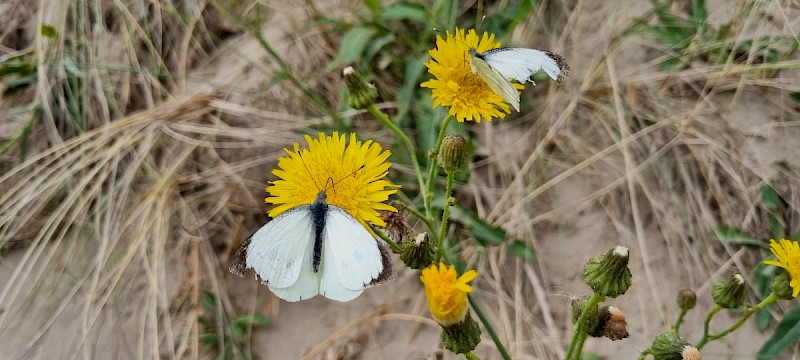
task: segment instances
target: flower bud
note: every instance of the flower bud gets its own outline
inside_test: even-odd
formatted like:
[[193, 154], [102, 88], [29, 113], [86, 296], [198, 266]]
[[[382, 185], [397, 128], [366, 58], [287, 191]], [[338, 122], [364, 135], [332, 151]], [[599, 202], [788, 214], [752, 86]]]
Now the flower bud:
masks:
[[632, 276], [630, 271], [627, 266], [629, 259], [629, 249], [624, 246], [617, 246], [604, 255], [596, 256], [589, 260], [584, 269], [584, 278], [587, 284], [598, 294], [614, 298], [625, 293], [630, 286], [632, 281]]
[[433, 243], [431, 242], [427, 233], [423, 232], [424, 233], [417, 234], [413, 241], [404, 241], [401, 245], [400, 259], [409, 267], [415, 269], [423, 269], [428, 267], [434, 263], [435, 259], [435, 251]]
[[[410, 228], [406, 221], [403, 211], [382, 211], [380, 217], [386, 224], [384, 228], [387, 236], [395, 242], [399, 244], [402, 244], [409, 234]], [[395, 204], [389, 204], [396, 208]]]
[[440, 335], [441, 342], [445, 348], [455, 353], [462, 354], [470, 352], [479, 344], [481, 332], [478, 323], [472, 319], [468, 312], [467, 316], [459, 323], [448, 325], [442, 325], [442, 329]]
[[791, 286], [791, 280], [789, 274], [785, 271], [780, 271], [772, 280], [770, 283], [770, 288], [775, 295], [780, 299], [787, 300], [793, 299], [793, 290]]
[[691, 346], [688, 341], [677, 334], [673, 332], [667, 332], [656, 337], [650, 348], [651, 353], [655, 360], [700, 360], [701, 358], [698, 350]]
[[695, 292], [689, 289], [680, 290], [677, 296], [676, 301], [680, 309], [685, 312], [695, 307], [697, 301], [697, 297]]
[[[587, 309], [588, 313], [585, 319], [585, 325], [583, 329], [585, 329], [586, 333], [594, 337], [601, 337], [603, 331], [600, 324], [601, 320], [601, 314], [598, 306], [596, 304], [593, 309]], [[581, 314], [583, 312], [587, 302], [587, 298], [577, 298], [572, 300], [571, 304], [572, 308], [572, 321], [574, 324], [578, 321]]]
[[745, 289], [743, 277], [739, 274], [733, 274], [729, 280], [715, 284], [712, 290], [712, 297], [715, 303], [723, 308], [732, 309], [739, 308], [744, 304], [745, 298]]
[[447, 135], [442, 141], [442, 142], [439, 154], [439, 162], [446, 173], [451, 175], [460, 171], [464, 166], [467, 156], [467, 141], [462, 135]]
[[365, 109], [370, 105], [374, 104], [377, 97], [377, 91], [373, 85], [364, 81], [352, 67], [348, 66], [343, 71], [343, 73], [349, 93], [349, 105], [355, 109]]

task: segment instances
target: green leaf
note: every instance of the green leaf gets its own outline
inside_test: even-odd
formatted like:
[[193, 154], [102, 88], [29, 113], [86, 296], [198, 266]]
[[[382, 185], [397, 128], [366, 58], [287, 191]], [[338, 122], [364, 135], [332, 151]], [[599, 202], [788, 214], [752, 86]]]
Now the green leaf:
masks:
[[327, 72], [331, 71], [345, 64], [349, 64], [355, 62], [362, 54], [373, 36], [376, 32], [376, 29], [369, 27], [356, 27], [349, 30], [342, 39], [339, 52], [336, 58], [330, 63], [328, 65], [325, 70]]
[[535, 250], [532, 247], [530, 243], [518, 240], [514, 240], [509, 246], [509, 250], [512, 254], [521, 258], [528, 261], [531, 261], [535, 260], [537, 255]]
[[778, 209], [779, 203], [779, 196], [775, 190], [769, 184], [765, 183], [761, 186], [760, 194], [763, 203], [766, 208], [774, 211]]
[[790, 98], [796, 102], [800, 102], [800, 92], [794, 92], [790, 93]]
[[719, 241], [734, 244], [752, 246], [760, 247], [769, 250], [769, 245], [753, 237], [753, 236], [741, 229], [727, 226], [722, 226], [714, 232]]
[[40, 34], [46, 37], [53, 38], [57, 37], [58, 32], [57, 31], [53, 26], [46, 24], [42, 24], [40, 28]]
[[476, 213], [457, 205], [450, 208], [451, 219], [459, 222], [470, 228], [475, 239], [481, 246], [488, 246], [499, 245], [505, 242], [506, 238], [506, 231], [499, 227], [491, 224], [480, 218]]
[[800, 308], [795, 308], [784, 315], [776, 328], [772, 337], [766, 341], [757, 354], [757, 359], [773, 359], [785, 349], [796, 344], [800, 341]]
[[428, 12], [426, 7], [420, 4], [416, 4], [404, 2], [400, 2], [391, 5], [384, 9], [383, 14], [384, 19], [389, 20], [414, 20], [422, 22], [425, 22], [428, 16]]

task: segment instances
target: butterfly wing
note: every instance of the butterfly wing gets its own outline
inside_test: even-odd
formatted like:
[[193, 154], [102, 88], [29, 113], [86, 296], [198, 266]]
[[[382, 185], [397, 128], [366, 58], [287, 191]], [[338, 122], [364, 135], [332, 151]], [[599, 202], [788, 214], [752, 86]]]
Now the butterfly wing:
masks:
[[[366, 287], [372, 285], [374, 280], [379, 279], [386, 269], [384, 258], [379, 248], [379, 244], [363, 225], [341, 208], [329, 205], [323, 237], [323, 253], [320, 268], [321, 275], [319, 293], [331, 299], [341, 301], [349, 301], [360, 295]], [[391, 267], [390, 260], [387, 265]]]
[[253, 234], [243, 246], [247, 245], [245, 261], [246, 268], [253, 268], [263, 283], [273, 288], [287, 288], [298, 282], [303, 266], [311, 269], [311, 265], [305, 266], [304, 263], [309, 262], [313, 251], [313, 226], [310, 214], [310, 206], [302, 205], [286, 211], [266, 224]]
[[491, 64], [488, 63], [479, 57], [472, 55], [470, 57], [470, 64], [472, 72], [476, 74], [487, 83], [491, 90], [508, 102], [516, 111], [519, 111], [520, 99], [518, 90], [514, 87], [508, 79], [509, 77], [504, 75], [492, 68]]
[[562, 57], [556, 54], [550, 52], [533, 49], [523, 48], [499, 48], [484, 52], [480, 55], [490, 67], [495, 70], [507, 79], [514, 79], [523, 82], [529, 79], [531, 75], [541, 70], [554, 80], [561, 82], [564, 76], [568, 75], [569, 71], [569, 67]]

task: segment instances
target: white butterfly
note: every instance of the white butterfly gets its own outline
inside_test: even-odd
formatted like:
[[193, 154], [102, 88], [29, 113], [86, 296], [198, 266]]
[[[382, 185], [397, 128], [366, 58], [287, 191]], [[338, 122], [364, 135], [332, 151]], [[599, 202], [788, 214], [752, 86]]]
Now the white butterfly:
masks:
[[522, 82], [529, 80], [530, 76], [541, 70], [558, 82], [562, 82], [564, 77], [569, 74], [569, 66], [561, 56], [547, 51], [525, 48], [498, 48], [479, 53], [475, 48], [469, 49], [471, 70], [487, 83], [491, 89], [509, 103], [515, 110], [519, 111], [520, 100], [519, 93], [509, 80], [516, 80]]
[[292, 302], [312, 298], [319, 294], [336, 301], [350, 301], [359, 296], [365, 288], [391, 280], [396, 276], [387, 248], [375, 239], [356, 219], [341, 208], [326, 203], [326, 192], [322, 189], [313, 204], [296, 206], [279, 215], [258, 230], [242, 244], [231, 263], [229, 271], [243, 277], [246, 269], [253, 269], [261, 281], [279, 298]]

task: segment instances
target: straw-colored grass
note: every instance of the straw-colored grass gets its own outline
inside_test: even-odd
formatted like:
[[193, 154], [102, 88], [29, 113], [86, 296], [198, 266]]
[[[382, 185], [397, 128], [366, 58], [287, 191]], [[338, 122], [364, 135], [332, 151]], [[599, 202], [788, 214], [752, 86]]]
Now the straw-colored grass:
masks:
[[[77, 0], [12, 7], [13, 1], [0, 1], [0, 56], [28, 47], [37, 65], [35, 83], [20, 90], [0, 92], [2, 140], [17, 139], [0, 157], [0, 353], [2, 358], [211, 358], [215, 353], [201, 343], [202, 318], [215, 318], [211, 332], [225, 342], [226, 325], [236, 316], [253, 311], [267, 314], [270, 324], [253, 332], [253, 351], [263, 358], [424, 358], [437, 353], [437, 329], [428, 316], [416, 272], [403, 271], [395, 282], [371, 289], [355, 302], [342, 304], [317, 299], [296, 304], [280, 303], [252, 278], [240, 279], [227, 273], [227, 261], [240, 242], [267, 220], [263, 191], [277, 157], [312, 126], [334, 124], [334, 118], [354, 118], [359, 134], [390, 145], [392, 138], [369, 117], [353, 111], [341, 113], [341, 78], [321, 70], [336, 53], [338, 34], [325, 24], [312, 22], [314, 14], [349, 18], [360, 3], [213, 1], [162, 2]], [[560, 359], [570, 332], [569, 299], [589, 292], [581, 279], [583, 262], [619, 243], [631, 247], [634, 288], [612, 303], [626, 311], [632, 337], [618, 342], [590, 338], [585, 349], [612, 358], [633, 358], [678, 316], [673, 300], [677, 289], [692, 288], [700, 295], [699, 309], [690, 315], [684, 328], [695, 341], [701, 333], [702, 315], [711, 305], [710, 286], [735, 271], [748, 275], [765, 253], [718, 241], [714, 232], [722, 226], [740, 227], [765, 241], [772, 237], [759, 189], [768, 182], [784, 200], [785, 228], [800, 233], [800, 103], [790, 95], [800, 91], [800, 57], [787, 46], [775, 62], [764, 62], [756, 50], [738, 57], [710, 56], [715, 44], [694, 43], [677, 53], [643, 31], [632, 31], [637, 17], [649, 14], [651, 2], [543, 2], [510, 37], [512, 44], [551, 49], [568, 59], [573, 72], [563, 86], [544, 81], [523, 94], [524, 111], [505, 121], [468, 125], [477, 149], [469, 181], [456, 186], [459, 201], [537, 250], [538, 259], [530, 263], [512, 255], [505, 246], [484, 248], [464, 239], [460, 255], [480, 273], [475, 293], [515, 359]], [[728, 7], [722, 1], [709, 3], [711, 28], [737, 18], [737, 27], [721, 43], [763, 36], [798, 41], [800, 7], [785, 1], [743, 1]], [[759, 333], [752, 320], [742, 330], [705, 348], [706, 358], [751, 358], [770, 333]], [[381, 87], [389, 112], [400, 106], [390, 96], [403, 79], [394, 79]], [[209, 315], [200, 305], [204, 291], [215, 294], [217, 312]], [[486, 335], [477, 352], [487, 359], [499, 358]], [[684, 66], [664, 69], [658, 64], [679, 54]], [[394, 164], [394, 175], [409, 175], [409, 164]], [[58, 30], [55, 38], [41, 35], [44, 23]], [[775, 320], [788, 307], [772, 307]], [[752, 282], [748, 297], [756, 299]]]

